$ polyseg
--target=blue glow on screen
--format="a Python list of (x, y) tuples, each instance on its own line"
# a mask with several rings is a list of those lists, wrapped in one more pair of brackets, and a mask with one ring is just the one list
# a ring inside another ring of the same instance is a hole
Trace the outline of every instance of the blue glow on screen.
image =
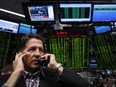
[(32, 29), (32, 33), (35, 34), (37, 33), (37, 30), (36, 29)]
[(116, 4), (105, 4), (107, 5), (99, 4), (101, 5), (95, 4), (93, 10), (93, 14), (92, 21), (95, 22), (105, 22), (116, 21)]
[(110, 75), (112, 73), (109, 71), (107, 71), (107, 74)]
[(90, 64), (90, 68), (98, 68), (98, 65), (96, 64)]
[[(19, 29), (19, 33), (26, 34), (30, 34), (31, 32), (31, 25), (21, 23)], [(32, 26), (32, 32), (34, 34), (36, 34), (37, 30), (35, 29), (34, 28), (33, 30), (34, 26)]]
[(94, 26), (96, 34), (97, 34), (103, 33), (111, 31), (111, 27), (109, 26)]
[(103, 71), (102, 74), (103, 75), (106, 73)]
[(96, 59), (91, 59), (91, 61), (89, 62), (95, 63), (96, 61)]

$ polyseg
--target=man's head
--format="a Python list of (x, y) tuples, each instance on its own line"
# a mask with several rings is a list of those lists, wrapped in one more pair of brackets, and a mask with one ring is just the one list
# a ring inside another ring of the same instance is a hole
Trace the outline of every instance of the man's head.
[(27, 41), (33, 38), (35, 38), (42, 41), (44, 46), (44, 41), (42, 37), (40, 35), (36, 34), (28, 34), (30, 35), (25, 35), (22, 37), (21, 38), (20, 42), (19, 43), (17, 51), (20, 52), (21, 52), (25, 49)]
[(36, 34), (29, 34), (31, 35), (26, 35), (22, 37), (20, 42), (19, 47), (18, 53), (22, 53), (26, 54), (23, 58), (24, 66), (25, 64), (25, 69), (30, 71), (31, 69), (32, 71), (38, 69), (39, 65), (38, 63), (39, 57), (40, 59), (43, 54), (44, 56), (44, 44), (43, 46), (44, 41), (43, 41), (42, 37)]

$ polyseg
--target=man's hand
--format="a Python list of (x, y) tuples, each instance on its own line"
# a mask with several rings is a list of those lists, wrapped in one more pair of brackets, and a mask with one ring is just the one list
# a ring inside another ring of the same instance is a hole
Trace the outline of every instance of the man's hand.
[[(56, 69), (56, 65), (58, 65), (58, 63), (57, 62), (54, 54), (46, 54), (42, 56), (45, 57), (46, 60), (49, 58), (48, 68), (52, 68), (50, 69), (54, 70)], [(64, 68), (61, 66), (57, 69), (57, 71), (59, 74), (60, 75), (63, 71)]]
[(13, 60), (13, 65), (14, 71), (18, 71), (23, 73), (25, 71), (24, 67), (23, 58), (26, 54), (22, 53), (18, 53), (19, 54), (16, 54), (14, 62)]

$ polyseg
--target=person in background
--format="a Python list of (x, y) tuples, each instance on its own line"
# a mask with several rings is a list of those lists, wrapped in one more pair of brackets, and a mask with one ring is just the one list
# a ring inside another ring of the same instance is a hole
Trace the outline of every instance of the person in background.
[(63, 66), (62, 64), (57, 62), (54, 54), (46, 53), (44, 51), (44, 41), (40, 35), (36, 34), (31, 34), (27, 35), (24, 35), (21, 39), (19, 46), (18, 51), (16, 54), (15, 59), (13, 62), (13, 71), (11, 74), (7, 75), (2, 75), (0, 78), (0, 87), (91, 87), (91, 86), (88, 81), (84, 80), (80, 75), (75, 72), (68, 69)]
[(104, 77), (102, 81), (99, 85), (98, 87), (112, 87), (110, 83), (109, 82), (109, 78), (108, 77)]
[(113, 82), (112, 87), (116, 87), (116, 78)]

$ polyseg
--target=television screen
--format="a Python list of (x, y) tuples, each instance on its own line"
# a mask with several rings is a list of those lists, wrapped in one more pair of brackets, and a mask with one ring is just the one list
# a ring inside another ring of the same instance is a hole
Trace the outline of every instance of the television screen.
[(13, 33), (17, 33), (18, 32), (19, 24), (20, 23), (17, 23), (5, 20), (0, 19), (0, 31), (4, 32)]
[(116, 21), (116, 4), (93, 4), (93, 11), (92, 22), (109, 22)]
[(33, 28), (35, 27), (27, 24), (21, 23), (20, 24), (19, 29), (19, 33), (24, 34), (30, 34), (31, 33), (36, 34), (37, 32), (37, 30)]
[(97, 34), (99, 34), (109, 32), (111, 31), (111, 26), (94, 26), (95, 32)]
[(96, 63), (97, 62), (96, 58), (90, 58), (90, 62), (92, 63)]
[(105, 73), (105, 71), (102, 71), (101, 74), (104, 75)]
[(75, 3), (77, 2), (73, 3), (69, 2), (71, 3), (60, 3), (59, 6), (59, 13), (60, 17), (58, 18), (60, 18), (60, 22), (63, 23), (67, 23), (82, 22), (90, 22), (91, 20), (91, 16), (92, 4), (88, 3)]
[(109, 75), (111, 74), (111, 71), (102, 71), (101, 74), (104, 75), (106, 74)]
[(107, 74), (110, 75), (111, 75), (111, 71), (107, 71)]
[(89, 67), (94, 69), (97, 68), (98, 68), (98, 64), (94, 64), (90, 63), (89, 66)]
[(56, 4), (51, 2), (52, 3), (46, 2), (47, 3), (43, 2), (39, 2), (33, 3), (35, 2), (31, 3), (33, 2), (23, 2), (22, 4), (25, 16), (28, 23), (34, 24), (49, 23), (50, 22), (51, 23), (55, 23), (56, 16), (55, 18), (56, 15), (54, 14), (56, 13), (55, 10), (57, 5)]

